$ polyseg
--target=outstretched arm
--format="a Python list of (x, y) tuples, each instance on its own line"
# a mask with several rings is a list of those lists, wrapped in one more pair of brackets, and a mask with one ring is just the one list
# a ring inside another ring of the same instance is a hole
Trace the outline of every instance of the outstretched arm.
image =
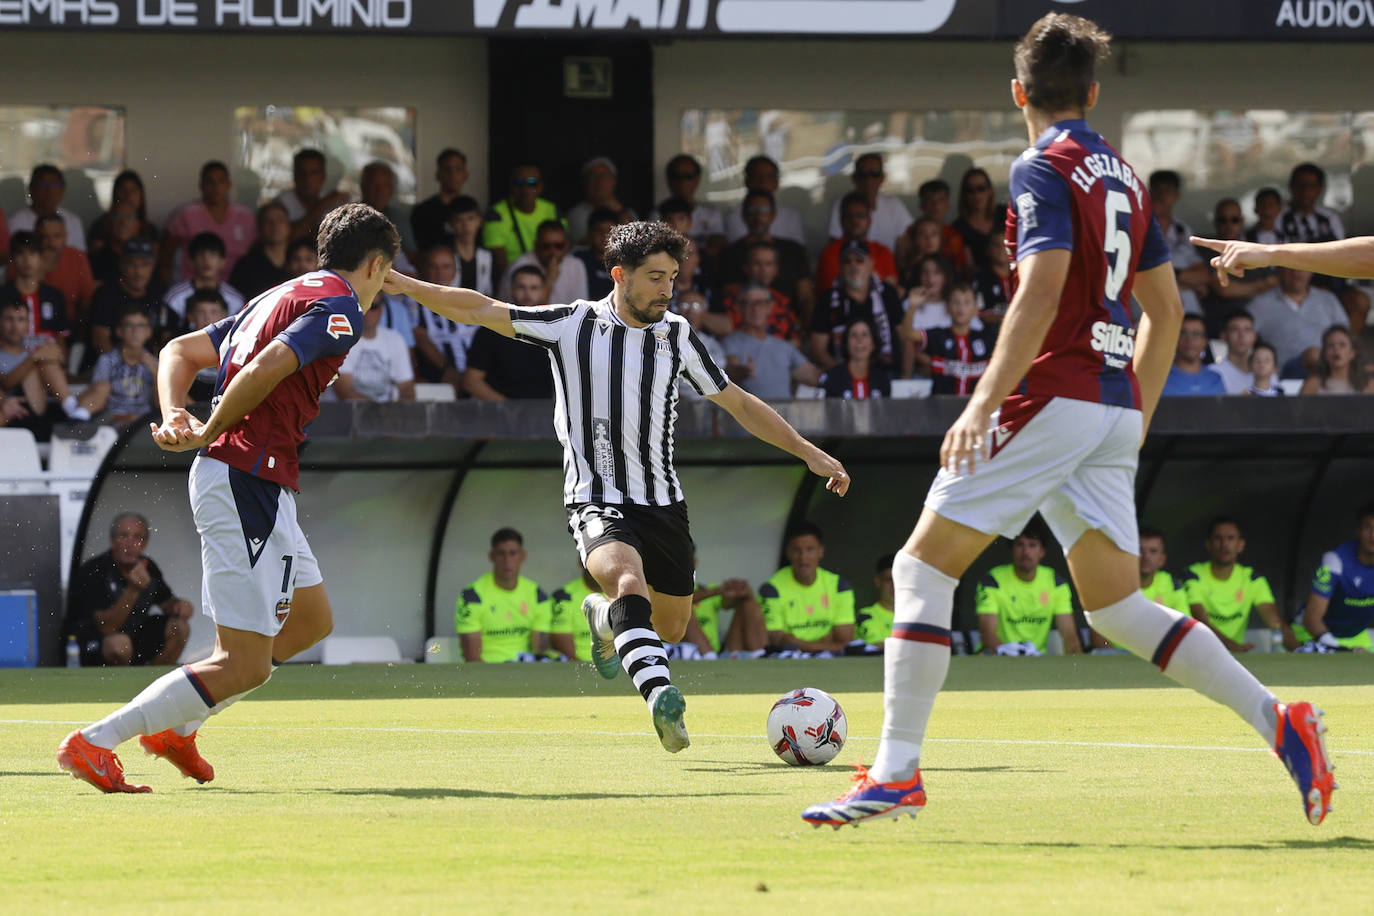
[(387, 277), (382, 289), (389, 294), (408, 296), (435, 313), (463, 324), (484, 326), (507, 337), (514, 337), (515, 333), (510, 316), (510, 306), (472, 290), (432, 284), (401, 274), (393, 269)]
[(1275, 245), (1212, 239), (1193, 236), (1190, 242), (1217, 252), (1210, 263), (1216, 269), (1218, 281), (1225, 286), (1231, 276), (1241, 277), (1246, 269), (1269, 267), (1288, 267), (1330, 276), (1357, 278), (1374, 277), (1374, 236), (1366, 236), (1328, 242), (1279, 244)]
[(843, 497), (850, 486), (850, 478), (841, 463), (804, 438), (767, 404), (735, 384), (731, 383), (719, 393), (708, 396), (711, 401), (731, 415), (742, 427), (757, 438), (793, 455), (805, 462), (812, 473), (827, 478), (826, 488)]

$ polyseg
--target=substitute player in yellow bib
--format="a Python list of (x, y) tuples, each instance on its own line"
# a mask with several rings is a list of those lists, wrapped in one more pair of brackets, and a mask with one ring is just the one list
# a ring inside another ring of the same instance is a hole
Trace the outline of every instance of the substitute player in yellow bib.
[(1082, 648), (1073, 617), (1072, 596), (1068, 582), (1057, 571), (1040, 564), (1045, 554), (1042, 537), (1034, 527), (1027, 527), (1011, 544), (1013, 563), (995, 567), (984, 576), (977, 586), (976, 608), (984, 652), (1000, 655), (1044, 655), (1047, 651), (1049, 634), (1052, 626), (1060, 633), (1065, 654), (1081, 654)]
[(536, 583), (520, 574), (520, 569), (527, 557), (521, 533), (512, 528), (501, 528), (492, 535), (489, 556), (494, 569), (466, 587), (456, 605), (455, 628), (460, 638), (464, 661), (496, 663), (514, 661), (533, 661), (547, 650), (551, 625), (551, 606), (548, 596)]
[(1206, 545), (1211, 561), (1192, 564), (1184, 585), (1193, 616), (1213, 629), (1226, 647), (1235, 652), (1248, 652), (1255, 646), (1245, 639), (1252, 610), (1259, 614), (1266, 625), (1282, 632), (1284, 650), (1291, 651), (1297, 648), (1298, 642), (1289, 624), (1279, 614), (1272, 591), (1265, 577), (1255, 575), (1254, 570), (1237, 562), (1246, 545), (1238, 524), (1232, 518), (1219, 517), (1211, 522)]
[(790, 562), (759, 588), (759, 595), (770, 648), (778, 650), (816, 654), (824, 653), (841, 654), (853, 638), (855, 618), (852, 586), (840, 576), (820, 567), (824, 546), (820, 529), (812, 523), (804, 522), (791, 529), (786, 538), (786, 555)]

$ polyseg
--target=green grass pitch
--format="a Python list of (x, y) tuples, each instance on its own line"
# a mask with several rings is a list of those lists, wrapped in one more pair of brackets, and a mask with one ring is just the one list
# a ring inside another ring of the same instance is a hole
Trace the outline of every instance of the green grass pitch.
[[(1282, 697), (1310, 699), (1326, 710), (1340, 791), (1325, 825), (1311, 827), (1284, 769), (1232, 715), (1129, 658), (955, 659), (946, 691), (937, 703), (924, 756), (929, 805), (919, 818), (835, 830), (809, 828), (797, 816), (804, 805), (837, 795), (849, 783), (846, 763), (871, 760), (882, 715), (880, 659), (678, 664), (674, 675), (687, 696), (693, 746), (675, 757), (663, 753), (625, 677), (602, 683), (588, 665), (285, 667), (266, 688), (206, 726), (199, 741), (218, 778), (200, 787), (129, 743), (120, 748), (128, 777), (155, 787), (152, 795), (105, 796), (59, 772), (52, 756), (61, 737), (132, 697), (155, 671), (0, 670), (0, 911), (542, 913), (953, 913), (1370, 912), (1369, 863), (1374, 860), (1374, 661), (1367, 656), (1267, 657), (1246, 660)], [(789, 768), (775, 759), (762, 733), (773, 698), (799, 685), (835, 693), (849, 716), (849, 743), (830, 767)]]

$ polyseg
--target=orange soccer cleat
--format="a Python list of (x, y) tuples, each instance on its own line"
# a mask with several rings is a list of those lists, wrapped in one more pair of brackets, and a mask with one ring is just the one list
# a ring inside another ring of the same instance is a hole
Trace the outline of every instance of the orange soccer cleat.
[(130, 785), (125, 782), (121, 764), (114, 751), (92, 745), (78, 729), (66, 737), (59, 746), (56, 757), (60, 767), (76, 778), (87, 782), (106, 793), (145, 793), (153, 791), (149, 786)]
[(201, 785), (214, 779), (213, 766), (201, 756), (195, 742), (196, 732), (184, 737), (169, 729), (153, 735), (140, 736), (139, 743), (147, 754), (165, 759), (173, 765), (186, 777), (193, 778)]

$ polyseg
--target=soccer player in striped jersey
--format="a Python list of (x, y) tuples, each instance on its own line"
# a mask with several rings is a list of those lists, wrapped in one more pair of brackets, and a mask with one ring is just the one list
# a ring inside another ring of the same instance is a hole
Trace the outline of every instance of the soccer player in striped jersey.
[[(1062, 546), (1090, 626), (1117, 645), (1154, 662), (1166, 675), (1231, 708), (1273, 748), (1299, 786), (1305, 815), (1315, 825), (1326, 816), (1334, 786), (1319, 713), (1310, 703), (1283, 704), (1230, 655), (1209, 628), (1147, 599), (1140, 589), (1134, 491), (1139, 444), (1160, 396), (1183, 315), (1170, 258), (1143, 182), (1084, 118), (1098, 97), (1095, 64), (1106, 56), (1110, 37), (1085, 18), (1051, 12), (1037, 21), (1016, 45), (1012, 97), (1024, 115), (1032, 145), (1012, 166), (1006, 236), (1017, 283), (989, 368), (942, 444), (941, 467), (912, 534), (894, 563), (896, 602), (893, 633), (885, 645), (885, 721), (876, 760), (841, 798), (809, 807), (801, 816), (813, 825), (839, 825), (920, 811), (927, 799), (918, 764), (929, 715), (948, 670), (953, 596), (958, 580), (999, 533), (1014, 537), (1038, 509)], [(1133, 292), (1144, 310), (1139, 329), (1133, 327), (1129, 307)]]
[[(318, 234), (320, 268), (262, 293), (238, 314), (172, 340), (161, 354), (157, 385), (164, 422), (150, 425), (154, 441), (165, 451), (199, 451), (190, 471), (191, 506), (202, 543), (204, 611), (216, 621), (216, 647), (210, 658), (177, 668), (156, 680), (129, 703), (97, 723), (70, 733), (58, 748), (59, 766), (105, 792), (150, 792), (149, 787), (127, 784), (114, 748), (137, 735), (144, 750), (169, 761), (185, 775), (206, 783), (215, 771), (201, 756), (194, 741), (200, 724), (264, 683), (276, 665), (323, 639), (332, 630), (332, 612), (318, 564), (297, 521), (295, 494), (299, 484), (298, 448), (305, 438), (304, 427), (319, 414), (319, 400), (363, 331), (364, 311), (372, 305), (401, 246), (395, 228), (381, 213), (363, 204), (346, 204), (323, 217)], [(211, 414), (203, 424), (185, 409), (187, 391), (199, 370), (219, 366)]]
[(580, 558), (606, 594), (589, 596), (584, 605), (592, 630), (594, 663), (608, 679), (624, 668), (647, 703), (662, 745), (672, 753), (690, 745), (683, 721), (685, 701), (671, 680), (663, 643), (681, 642), (693, 611), (694, 556), (685, 497), (673, 466), (673, 439), (679, 378), (683, 378), (757, 437), (798, 457), (842, 497), (851, 482), (841, 463), (802, 437), (768, 405), (727, 380), (685, 320), (668, 309), (688, 241), (662, 222), (633, 222), (612, 229), (604, 258), (615, 285), (606, 299), (537, 308), (515, 307), (469, 290), (434, 285), (391, 272), (386, 291), (409, 296), (439, 315), (467, 324), (476, 324), (548, 351), (555, 377), (555, 431), (565, 450), (564, 503)]

